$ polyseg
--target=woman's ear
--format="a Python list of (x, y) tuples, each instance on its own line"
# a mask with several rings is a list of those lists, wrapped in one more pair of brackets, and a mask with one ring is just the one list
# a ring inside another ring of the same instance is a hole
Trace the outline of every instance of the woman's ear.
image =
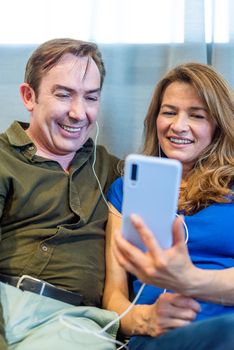
[(30, 85), (26, 83), (22, 83), (20, 86), (20, 94), (24, 104), (26, 108), (29, 112), (32, 112), (35, 104), (36, 102), (36, 98), (34, 90), (30, 87)]

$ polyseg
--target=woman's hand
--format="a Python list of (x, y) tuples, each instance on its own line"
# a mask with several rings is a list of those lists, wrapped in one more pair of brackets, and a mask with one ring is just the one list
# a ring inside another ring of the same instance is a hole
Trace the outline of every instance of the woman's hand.
[(165, 293), (161, 294), (156, 303), (152, 305), (142, 306), (141, 315), (143, 312), (144, 325), (141, 334), (146, 334), (152, 336), (156, 336), (164, 333), (172, 329), (185, 326), (189, 324), (195, 319), (197, 314), (200, 310), (200, 306), (198, 302), (191, 298), (175, 293)]
[(123, 238), (119, 230), (116, 231), (115, 236), (115, 242), (114, 251), (120, 265), (132, 274), (137, 276), (140, 280), (146, 283), (170, 290), (176, 291), (184, 295), (190, 290), (190, 283), (199, 271), (192, 263), (189, 256), (187, 247), (184, 241), (184, 233), (182, 219), (180, 218), (176, 218), (173, 225), (173, 245), (168, 249), (162, 249), (152, 233), (137, 215), (132, 215), (131, 219), (133, 224), (140, 236), (147, 249), (147, 252), (143, 252), (139, 249), (131, 244)]

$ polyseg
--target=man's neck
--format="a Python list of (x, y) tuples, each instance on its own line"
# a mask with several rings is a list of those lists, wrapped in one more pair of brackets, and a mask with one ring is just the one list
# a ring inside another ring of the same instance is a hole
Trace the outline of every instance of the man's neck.
[(37, 149), (36, 155), (40, 156), (44, 158), (52, 160), (58, 162), (65, 172), (67, 172), (69, 171), (69, 167), (72, 160), (74, 158), (75, 152), (64, 155), (60, 155), (52, 154), (48, 152), (47, 152), (43, 149), (39, 147), (41, 146), (36, 145)]
[(72, 152), (68, 154), (62, 155), (55, 154), (49, 151), (40, 144), (36, 139), (31, 132), (30, 128), (26, 129), (28, 130), (25, 130), (27, 134), (33, 142), (35, 145), (37, 149), (36, 154), (37, 155), (42, 157), (48, 159), (58, 162), (65, 172), (68, 172), (70, 164), (75, 154), (75, 152)]

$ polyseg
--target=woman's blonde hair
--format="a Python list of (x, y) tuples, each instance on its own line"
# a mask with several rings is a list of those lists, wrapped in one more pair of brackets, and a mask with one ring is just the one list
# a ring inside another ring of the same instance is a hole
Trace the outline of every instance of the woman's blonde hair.
[(233, 200), (233, 194), (232, 189), (234, 177), (234, 93), (225, 80), (214, 69), (207, 65), (198, 63), (186, 63), (178, 66), (171, 70), (160, 80), (155, 89), (144, 123), (144, 136), (145, 140), (144, 144), (143, 153), (147, 155), (159, 156), (159, 143), (157, 133), (156, 122), (166, 88), (173, 82), (182, 82), (187, 83), (194, 88), (206, 107), (209, 115), (216, 125), (216, 129), (211, 143), (202, 153), (188, 176), (186, 188), (181, 188), (179, 203), (179, 210), (183, 210), (188, 216), (206, 207), (212, 202), (223, 203)]

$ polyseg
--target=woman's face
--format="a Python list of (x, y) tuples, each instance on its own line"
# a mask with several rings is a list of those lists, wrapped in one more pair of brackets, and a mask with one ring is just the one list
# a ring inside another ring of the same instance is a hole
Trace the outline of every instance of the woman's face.
[(203, 150), (211, 143), (215, 130), (215, 123), (212, 121), (204, 104), (193, 87), (189, 83), (179, 82), (173, 82), (165, 90), (157, 120), (157, 129), (159, 142), (162, 150), (168, 158), (176, 159), (182, 162), (184, 176), (192, 168)]

